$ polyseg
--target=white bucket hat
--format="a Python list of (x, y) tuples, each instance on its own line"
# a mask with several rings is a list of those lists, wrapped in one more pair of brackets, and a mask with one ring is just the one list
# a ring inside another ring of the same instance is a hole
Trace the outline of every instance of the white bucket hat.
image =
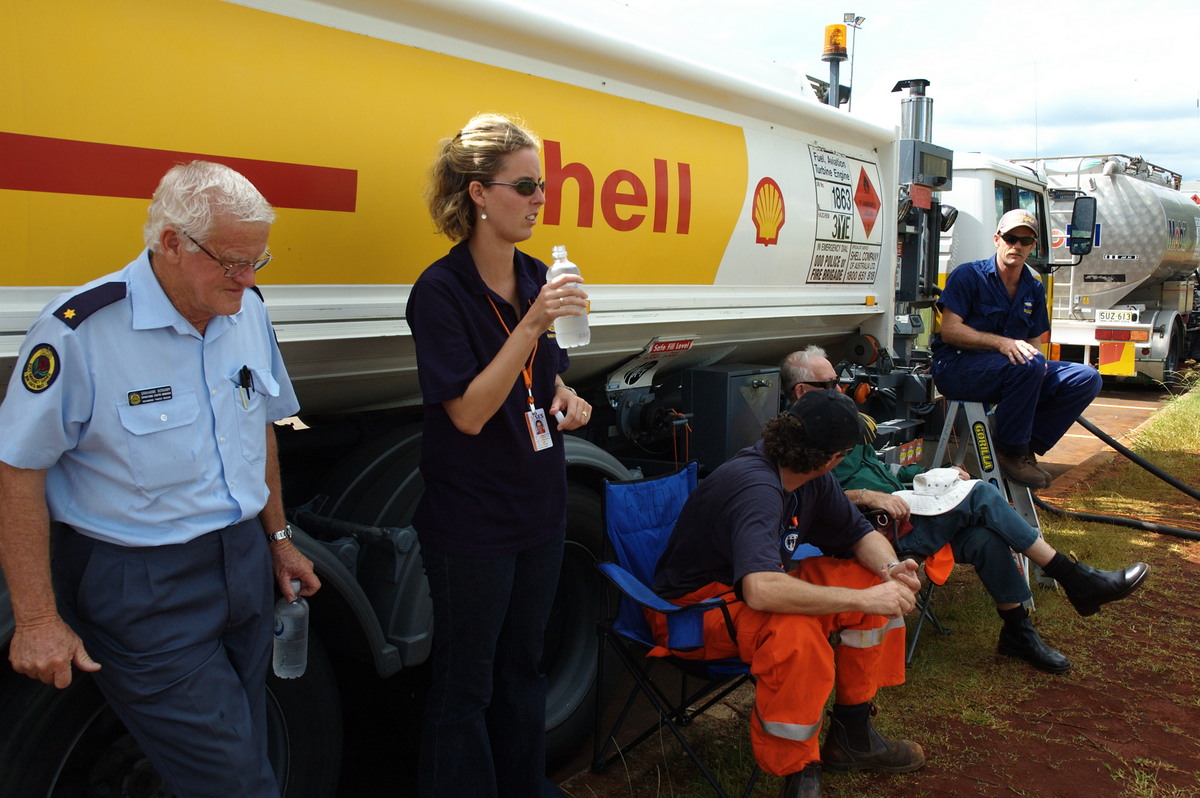
[(957, 506), (980, 480), (974, 479), (962, 480), (958, 470), (954, 468), (938, 468), (916, 475), (913, 482), (913, 490), (903, 490), (893, 493), (906, 501), (914, 515), (931, 516), (943, 514)]

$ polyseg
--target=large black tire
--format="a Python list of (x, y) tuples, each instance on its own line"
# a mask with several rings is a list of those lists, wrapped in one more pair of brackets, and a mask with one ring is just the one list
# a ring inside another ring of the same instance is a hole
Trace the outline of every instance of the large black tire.
[[(4, 697), (0, 707), (0, 796), (7, 798), (167, 798), (171, 796), (137, 744), (107, 704), (91, 676), (77, 671), (70, 687), (61, 691), (9, 672), (0, 688)], [(302, 679), (284, 681), (271, 676), (268, 681), (268, 744), (271, 761), (285, 789), (284, 798), (329, 798), (336, 790), (341, 749), (340, 701), (330, 665), (319, 644), (311, 640), (308, 671)]]
[[(567, 498), (567, 519), (568, 537), (553, 608), (547, 629), (543, 662), (547, 676), (547, 724), (546, 753), (549, 766), (555, 769), (577, 752), (581, 743), (592, 731), (592, 718), (594, 713), (599, 639), (596, 630), (596, 621), (601, 615), (602, 588), (599, 573), (594, 565), (601, 553), (604, 533), (600, 498), (595, 492), (576, 485), (570, 485)], [(606, 673), (613, 674), (615, 669), (607, 668)]]
[[(567, 503), (567, 542), (554, 605), (547, 632), (544, 660), (547, 677), (547, 758), (552, 769), (575, 753), (591, 731), (598, 646), (595, 624), (602, 595), (599, 573), (593, 565), (601, 553), (604, 534), (600, 499), (596, 492), (576, 483), (569, 483)], [(351, 454), (331, 475), (324, 486), (323, 499), (313, 508), (316, 513), (350, 521), (379, 526), (408, 526), (424, 486), (419, 474), (420, 428), (412, 425), (378, 439)]]

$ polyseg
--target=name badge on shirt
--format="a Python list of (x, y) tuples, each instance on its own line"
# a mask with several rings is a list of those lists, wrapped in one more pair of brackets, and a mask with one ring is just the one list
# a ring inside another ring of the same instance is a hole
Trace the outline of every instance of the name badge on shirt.
[(127, 394), (129, 406), (133, 406), (160, 401), (166, 401), (172, 399), (172, 390), (171, 386), (163, 386), (153, 388), (131, 391)]
[(534, 407), (525, 414), (528, 427), (535, 452), (553, 447), (553, 441), (549, 431), (544, 409)]

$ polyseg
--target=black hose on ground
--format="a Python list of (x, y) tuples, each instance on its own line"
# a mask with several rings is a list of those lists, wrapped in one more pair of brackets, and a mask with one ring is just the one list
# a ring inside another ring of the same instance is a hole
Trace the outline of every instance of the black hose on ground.
[(1048, 504), (1036, 495), (1032, 493), (1034, 502), (1037, 506), (1054, 514), (1073, 518), (1081, 521), (1122, 526), (1194, 540), (1200, 540), (1200, 532), (1157, 524), (1137, 519), (1088, 513), (1067, 510)]
[[(1035, 505), (1053, 514), (1069, 517), (1086, 522), (1101, 523), (1127, 527), (1194, 540), (1200, 540), (1200, 532), (1158, 524), (1138, 519), (1080, 512), (1067, 510), (1048, 504), (1035, 494), (1032, 494)], [(1196, 499), (1200, 502), (1200, 492), (1145, 460), (1088, 421), (1080, 415), (1076, 421), (1097, 437), (1136, 464), (1160, 479)]]
[(1200, 492), (1150, 463), (1142, 458), (1101, 430), (1083, 417), (1079, 416), (1076, 421), (1082, 426), (1104, 442), (1145, 470), (1195, 499), (1200, 501)]

